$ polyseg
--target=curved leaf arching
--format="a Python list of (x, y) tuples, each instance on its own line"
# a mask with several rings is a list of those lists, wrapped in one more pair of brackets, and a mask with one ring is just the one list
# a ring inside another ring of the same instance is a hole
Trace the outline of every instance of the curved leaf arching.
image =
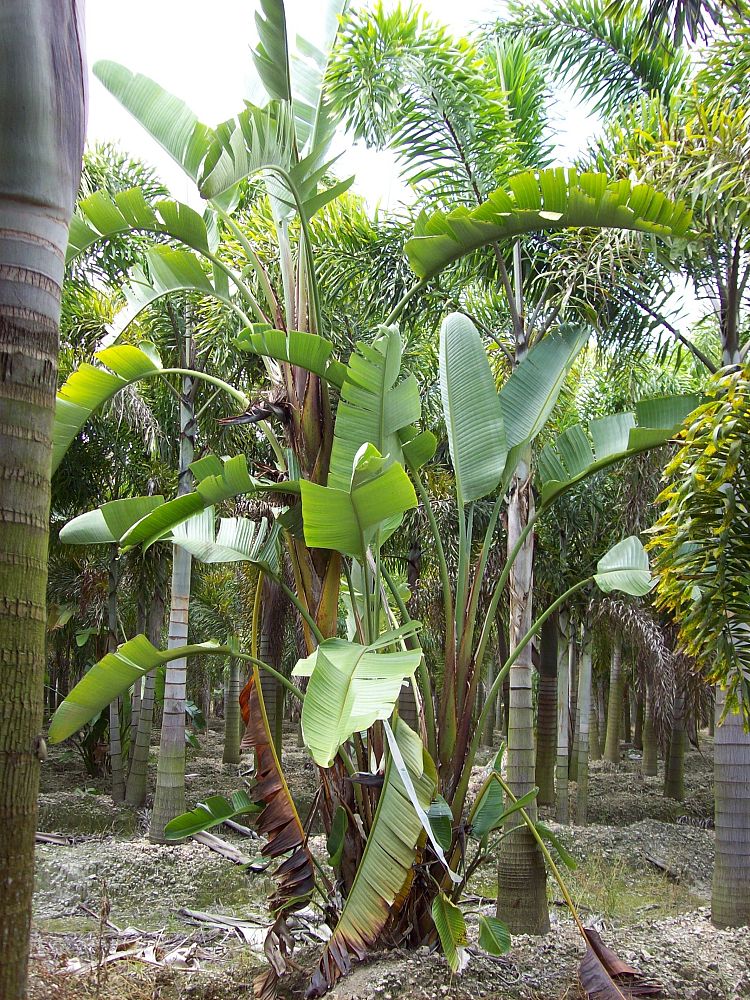
[(588, 425), (576, 424), (562, 432), (555, 441), (545, 446), (538, 457), (536, 484), (541, 493), (541, 506), (545, 507), (563, 492), (592, 474), (622, 460), (667, 443), (676, 432), (688, 414), (700, 404), (700, 398), (694, 393), (653, 398), (640, 401), (632, 412), (621, 412), (591, 421)]
[(153, 344), (144, 343), (137, 347), (130, 345), (116, 345), (99, 352), (94, 356), (111, 370), (84, 363), (72, 373), (57, 393), (53, 431), (52, 472), (56, 470), (72, 442), (92, 415), (99, 407), (132, 381), (157, 374), (164, 368)]
[(462, 207), (450, 212), (422, 213), (417, 221), (413, 237), (407, 241), (405, 248), (412, 269), (421, 279), (431, 278), (453, 261), (482, 247), (530, 232), (584, 227), (629, 229), (664, 237), (686, 237), (693, 216), (683, 201), (673, 202), (649, 185), (633, 185), (626, 179), (611, 182), (604, 173), (578, 173), (575, 169), (551, 168), (538, 171), (529, 171), (510, 177), (507, 190), (497, 190), (480, 206), (471, 210)]
[(216, 642), (204, 642), (162, 651), (153, 646), (145, 635), (139, 635), (122, 644), (91, 667), (58, 708), (51, 721), (48, 736), (51, 743), (58, 743), (77, 732), (91, 719), (132, 686), (136, 681), (157, 667), (174, 659), (192, 655), (229, 655), (230, 649)]

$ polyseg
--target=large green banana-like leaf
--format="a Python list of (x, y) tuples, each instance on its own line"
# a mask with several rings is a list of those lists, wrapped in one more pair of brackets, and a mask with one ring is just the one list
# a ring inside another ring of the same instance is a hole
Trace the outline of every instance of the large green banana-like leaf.
[(576, 358), (588, 340), (589, 332), (585, 327), (566, 325), (545, 337), (530, 351), (501, 388), (499, 395), (504, 421), (508, 447), (530, 443), (540, 432), (547, 422), (561, 390)]
[(113, 331), (119, 335), (140, 313), (159, 299), (179, 291), (192, 291), (216, 298), (234, 309), (235, 305), (224, 282), (212, 281), (195, 255), (189, 251), (160, 245), (152, 248), (146, 254), (147, 269), (138, 265), (129, 272), (128, 281), (122, 289), (128, 305), (115, 316), (112, 325)]
[(525, 172), (509, 178), (508, 191), (499, 190), (490, 195), (487, 201), (475, 209), (459, 208), (447, 214), (439, 211), (429, 216), (423, 212), (417, 221), (414, 235), (406, 244), (406, 252), (412, 268), (420, 278), (432, 277), (453, 261), (483, 246), (516, 237), (528, 232), (576, 227), (616, 228), (641, 231), (663, 237), (687, 235), (691, 220), (691, 212), (682, 201), (673, 202), (646, 184), (633, 185), (626, 179), (611, 181), (602, 173), (579, 173), (573, 169), (552, 168), (534, 172)]
[(174, 659), (192, 655), (229, 655), (230, 649), (215, 642), (193, 644), (163, 651), (156, 649), (144, 635), (139, 635), (119, 646), (114, 652), (108, 653), (90, 669), (68, 695), (53, 716), (48, 735), (50, 742), (57, 743), (79, 731), (87, 722), (119, 696), (128, 690), (136, 681), (157, 667)]
[(401, 371), (402, 344), (398, 329), (383, 327), (370, 346), (360, 342), (350, 356), (337, 410), (327, 486), (346, 491), (350, 490), (355, 456), (363, 445), (369, 443), (391, 461), (403, 461), (399, 431), (417, 421), (421, 414), (419, 388), (413, 374), (398, 382)]
[(270, 524), (265, 517), (258, 522), (242, 517), (220, 519), (217, 532), (215, 526), (215, 512), (213, 507), (209, 507), (174, 528), (171, 533), (171, 541), (190, 552), (193, 557), (207, 564), (244, 561), (257, 566), (273, 577), (278, 577), (280, 570), (280, 550), (279, 527), (276, 521)]
[[(423, 824), (413, 807), (403, 782), (389, 756), (377, 809), (361, 862), (338, 923), (325, 949), (307, 992), (307, 997), (320, 997), (335, 985), (336, 981), (351, 969), (351, 954), (362, 960), (376, 941), (393, 911), (394, 904), (410, 877)], [(426, 812), (432, 800), (437, 782), (435, 765), (416, 734), (399, 718), (394, 727), (395, 737), (422, 808)]]
[(331, 171), (336, 158), (325, 161), (321, 150), (315, 150), (299, 161), (296, 157), (293, 106), (273, 101), (263, 109), (250, 105), (246, 109), (216, 128), (216, 141), (204, 165), (204, 175), (200, 183), (201, 194), (209, 200), (223, 196), (245, 178), (257, 173), (267, 173), (272, 179), (268, 190), (287, 215), (298, 208), (308, 220), (327, 203), (345, 192), (353, 182), (353, 176), (318, 192), (318, 184)]
[(292, 330), (288, 332), (276, 329), (260, 324), (256, 324), (238, 335), (234, 342), (239, 349), (244, 350), (303, 368), (326, 379), (328, 383), (340, 389), (346, 376), (346, 366), (332, 356), (333, 344), (324, 338), (317, 335)]
[(296, 493), (298, 488), (296, 483), (269, 483), (252, 477), (248, 472), (246, 456), (240, 455), (220, 461), (216, 456), (207, 456), (190, 465), (197, 482), (195, 491), (175, 498), (156, 508), (134, 524), (121, 536), (120, 543), (123, 548), (130, 548), (140, 544), (146, 547), (170, 534), (178, 525), (207, 508), (238, 495), (262, 492)]
[(402, 466), (397, 463), (389, 464), (372, 445), (365, 445), (355, 458), (349, 490), (326, 487), (301, 479), (302, 508), (305, 542), (312, 548), (332, 549), (363, 561), (366, 556), (366, 550), (379, 531), (381, 542), (397, 527), (404, 512), (418, 505), (414, 489)]
[(130, 527), (157, 507), (164, 504), (164, 496), (157, 495), (121, 499), (109, 502), (96, 509), (88, 511), (72, 519), (60, 530), (59, 539), (63, 544), (86, 545), (118, 542)]
[(180, 840), (249, 813), (256, 813), (260, 810), (243, 789), (231, 793), (231, 800), (221, 795), (209, 796), (203, 804), (174, 818), (165, 827), (166, 840)]
[(469, 961), (467, 928), (462, 911), (441, 891), (434, 899), (431, 910), (433, 921), (437, 930), (446, 960), (452, 972), (457, 973), (463, 970)]
[(198, 121), (197, 117), (181, 100), (169, 93), (148, 77), (133, 73), (121, 65), (111, 61), (98, 61), (93, 68), (94, 74), (113, 95), (186, 172), (196, 183), (205, 158), (214, 140), (213, 130)]
[(127, 345), (116, 345), (99, 352), (95, 355), (110, 371), (84, 363), (70, 375), (57, 394), (53, 438), (52, 472), (56, 470), (68, 448), (95, 410), (128, 384), (141, 378), (159, 374), (163, 369), (162, 363), (153, 345), (144, 343), (138, 347)]
[(474, 324), (465, 315), (453, 313), (443, 321), (440, 333), (439, 366), (441, 398), (451, 457), (456, 477), (457, 493), (461, 504), (476, 500), (492, 491), (498, 484), (507, 459), (506, 436), (501, 405), (482, 341)]
[(135, 231), (144, 231), (167, 235), (201, 253), (206, 254), (216, 249), (218, 234), (211, 217), (203, 217), (188, 205), (171, 199), (165, 199), (149, 204), (140, 188), (135, 187), (112, 195), (99, 191), (80, 201), (71, 222), (66, 259), (67, 264), (101, 240)]
[(330, 638), (321, 643), (311, 655), (299, 661), (293, 672), (294, 676), (310, 677), (302, 710), (302, 727), (303, 737), (316, 763), (323, 767), (331, 766), (340, 746), (356, 732), (366, 731), (376, 720), (387, 719), (392, 713), (403, 683), (418, 667), (422, 654), (420, 649), (387, 653), (379, 652), (379, 646), (364, 646), (338, 638)]
[(567, 489), (594, 473), (614, 463), (666, 443), (676, 432), (688, 414), (700, 404), (698, 395), (687, 394), (653, 398), (637, 403), (634, 412), (621, 412), (591, 421), (587, 426), (576, 424), (566, 430), (552, 443), (544, 447), (538, 459), (537, 486), (541, 492), (541, 506), (546, 506)]
[(346, 5), (346, 0), (325, 0), (316, 12), (315, 37), (297, 38), (296, 47), (290, 57), (292, 90), (298, 147), (301, 151), (305, 146), (310, 150), (326, 150), (335, 130), (335, 119), (329, 114), (324, 92), (324, 81), (331, 52), (337, 35), (340, 17)]
[(253, 61), (266, 90), (270, 97), (284, 102), (290, 102), (292, 97), (289, 73), (289, 51), (284, 4), (283, 0), (260, 0), (260, 11), (256, 11), (255, 18), (259, 41), (253, 53)]
[(634, 596), (643, 596), (651, 590), (654, 582), (650, 573), (648, 556), (640, 540), (635, 536), (629, 536), (618, 543), (597, 562), (597, 571), (594, 577), (596, 584), (603, 593), (618, 591)]

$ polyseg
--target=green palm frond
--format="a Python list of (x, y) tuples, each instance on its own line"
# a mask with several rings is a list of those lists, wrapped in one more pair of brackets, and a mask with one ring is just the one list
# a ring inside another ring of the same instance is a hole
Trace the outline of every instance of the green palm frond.
[(575, 84), (578, 93), (593, 101), (598, 112), (607, 113), (643, 94), (657, 94), (666, 99), (685, 82), (689, 64), (686, 55), (669, 42), (665, 32), (659, 32), (655, 39), (645, 39), (641, 27), (643, 15), (638, 4), (626, 4), (616, 16), (609, 12), (606, 0), (543, 0), (532, 6), (515, 3), (512, 7), (512, 23), (524, 36), (541, 49), (550, 66), (558, 76)]

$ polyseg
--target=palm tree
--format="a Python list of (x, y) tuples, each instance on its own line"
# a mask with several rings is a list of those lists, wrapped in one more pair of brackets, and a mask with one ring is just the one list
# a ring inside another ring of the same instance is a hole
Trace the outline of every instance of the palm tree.
[(45, 648), (45, 598), (51, 450), (63, 261), (69, 221), (78, 187), (85, 123), (85, 59), (81, 40), (83, 36), (82, 4), (9, 1), (0, 12), (0, 205), (0, 391), (0, 539), (0, 654), (5, 705), (0, 722), (0, 883), (4, 902), (0, 916), (0, 945), (4, 954), (0, 972), (0, 995), (11, 1000), (21, 1000), (25, 993), (27, 952), (30, 926), (36, 799), (43, 744), (41, 726)]
[(720, 926), (750, 923), (750, 790), (750, 735), (742, 728), (750, 719), (750, 695), (747, 634), (750, 618), (746, 585), (748, 512), (748, 475), (747, 436), (750, 429), (750, 386), (748, 369), (737, 367), (718, 374), (710, 383), (708, 401), (681, 432), (682, 446), (664, 474), (668, 484), (659, 499), (665, 506), (654, 530), (653, 546), (658, 570), (657, 602), (674, 615), (683, 648), (694, 657), (707, 681), (718, 683), (715, 747), (715, 801), (716, 857), (713, 880), (712, 919)]

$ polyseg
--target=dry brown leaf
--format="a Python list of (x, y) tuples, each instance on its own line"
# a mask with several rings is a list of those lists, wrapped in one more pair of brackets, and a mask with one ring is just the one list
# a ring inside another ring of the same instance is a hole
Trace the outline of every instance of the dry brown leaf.
[(579, 967), (579, 981), (588, 1000), (630, 1000), (634, 998), (663, 996), (663, 988), (658, 984), (649, 980), (634, 968), (623, 961), (610, 949), (604, 945), (598, 932), (592, 928), (584, 928), (588, 945), (586, 953)]

